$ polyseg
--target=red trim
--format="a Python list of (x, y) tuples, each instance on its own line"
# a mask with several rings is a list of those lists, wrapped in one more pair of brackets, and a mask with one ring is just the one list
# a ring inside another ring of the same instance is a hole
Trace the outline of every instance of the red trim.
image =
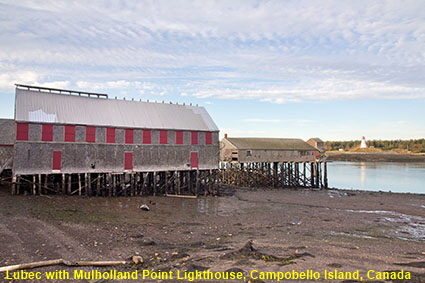
[(61, 151), (53, 151), (52, 158), (52, 170), (61, 170)]
[(212, 144), (212, 132), (206, 132), (205, 135), (205, 144), (209, 145)]
[(132, 129), (125, 129), (125, 144), (133, 144), (134, 142), (134, 130)]
[(18, 140), (27, 141), (28, 139), (29, 128), (29, 124), (27, 123), (17, 123), (16, 126), (16, 140)]
[(115, 130), (115, 128), (106, 128), (106, 143), (115, 143), (116, 128)]
[(75, 131), (76, 127), (72, 125), (65, 125), (65, 129), (64, 140), (66, 142), (75, 142)]
[(86, 126), (86, 142), (95, 143), (96, 139), (96, 127), (90, 126)]
[(11, 144), (0, 144), (0, 146), (14, 147), (13, 146), (15, 145)]
[(42, 141), (53, 141), (53, 124), (42, 124)]
[(176, 144), (183, 144), (183, 131), (176, 131)]
[(168, 142), (168, 131), (166, 130), (160, 130), (160, 144), (167, 144)]
[(198, 132), (194, 131), (192, 131), (191, 134), (191, 144), (193, 145), (197, 145), (198, 143)]
[(151, 144), (151, 130), (143, 130), (143, 144)]

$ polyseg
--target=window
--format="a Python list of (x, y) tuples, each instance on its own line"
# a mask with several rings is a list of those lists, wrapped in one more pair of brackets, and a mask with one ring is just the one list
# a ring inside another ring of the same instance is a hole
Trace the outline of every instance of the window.
[(246, 153), (246, 155), (247, 157), (252, 156), (252, 151), (251, 150), (247, 150)]
[(42, 127), (42, 141), (53, 141), (53, 125), (51, 124), (43, 124)]
[(212, 144), (212, 133), (210, 132), (206, 132), (205, 135), (205, 144), (209, 145)]
[(131, 152), (125, 152), (124, 157), (124, 170), (133, 170), (133, 153)]
[(106, 143), (115, 143), (115, 137), (116, 129), (114, 128), (106, 128)]
[(66, 125), (65, 128), (64, 141), (67, 142), (75, 142), (75, 126), (71, 125)]
[(17, 129), (16, 136), (16, 140), (28, 140), (29, 124), (27, 123), (17, 123)]
[(197, 145), (198, 143), (198, 132), (192, 131), (191, 134), (191, 144), (193, 145)]
[(160, 130), (160, 144), (167, 144), (168, 142), (168, 131), (166, 130)]
[(88, 126), (86, 126), (86, 142), (94, 143), (96, 139), (96, 127)]
[(151, 144), (151, 130), (143, 130), (143, 144)]
[(190, 163), (191, 169), (195, 169), (194, 168), (198, 169), (199, 164), (197, 163), (199, 163), (198, 156), (198, 152), (191, 152), (190, 155)]
[(61, 151), (53, 151), (52, 158), (52, 170), (61, 170)]
[(176, 144), (183, 144), (183, 131), (176, 131)]
[(125, 144), (133, 144), (134, 142), (134, 130), (132, 129), (125, 129)]

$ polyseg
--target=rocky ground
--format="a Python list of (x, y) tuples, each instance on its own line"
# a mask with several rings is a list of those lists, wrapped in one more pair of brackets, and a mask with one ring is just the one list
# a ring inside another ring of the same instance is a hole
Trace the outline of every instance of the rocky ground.
[[(425, 282), (425, 195), (329, 190), (284, 190), (233, 188), (222, 188), (223, 196), (192, 199), (165, 197), (144, 197), (96, 198), (61, 196), (11, 196), (7, 187), (1, 187), (0, 192), (0, 266), (61, 258), (69, 261), (92, 260), (127, 260), (134, 255), (142, 256), (143, 264), (129, 264), (117, 267), (82, 267), (51, 266), (27, 270), (42, 272), (60, 270), (72, 271), (76, 269), (107, 271), (111, 270), (126, 271), (139, 270), (139, 280), (23, 280), (7, 279), (5, 273), (0, 273), (0, 278), (6, 282), (162, 282), (154, 279), (140, 279), (145, 270), (172, 272), (175, 276), (178, 270), (190, 272), (208, 270), (215, 272), (224, 271), (243, 272), (242, 280), (195, 280), (195, 282), (272, 282), (276, 280), (250, 278), (259, 276), (259, 272), (302, 272), (308, 270), (320, 273), (321, 278), (313, 282), (358, 282), (348, 278), (337, 280), (323, 279), (324, 272), (354, 272), (358, 270), (364, 282)], [(367, 273), (370, 269), (380, 272), (405, 270), (411, 272), (412, 280), (401, 280), (367, 279)], [(314, 280), (281, 280), (285, 282), (311, 282)], [(145, 211), (139, 208), (143, 204), (149, 205), (150, 211)], [(178, 279), (163, 282), (189, 282)]]

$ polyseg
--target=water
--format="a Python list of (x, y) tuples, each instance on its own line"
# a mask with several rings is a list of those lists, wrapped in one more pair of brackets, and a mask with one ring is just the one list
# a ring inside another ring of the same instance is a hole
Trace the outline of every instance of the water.
[(421, 193), (425, 194), (425, 163), (383, 162), (348, 162), (336, 161), (328, 163), (328, 181), (330, 187), (345, 189), (355, 189), (371, 191), (385, 191), (409, 193)]

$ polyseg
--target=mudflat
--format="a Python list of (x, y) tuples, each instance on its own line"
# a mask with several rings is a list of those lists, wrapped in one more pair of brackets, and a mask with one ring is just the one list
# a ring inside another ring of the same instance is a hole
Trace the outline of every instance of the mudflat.
[[(116, 198), (65, 196), (11, 196), (7, 187), (2, 187), (0, 191), (0, 266), (62, 258), (70, 261), (87, 260), (126, 260), (135, 255), (143, 257), (143, 264), (131, 264), (115, 267), (82, 267), (77, 269), (89, 272), (91, 270), (129, 272), (138, 270), (139, 280), (93, 279), (69, 279), (68, 282), (190, 282), (188, 278), (176, 278), (177, 274), (192, 274), (208, 271), (214, 272), (243, 273), (243, 278), (239, 280), (209, 279), (194, 279), (194, 282), (276, 282), (277, 273), (298, 276), (303, 273), (321, 275), (317, 280), (295, 278), (281, 279), (281, 282), (358, 282), (356, 271), (365, 282), (425, 282), (425, 195), (334, 190), (241, 188), (221, 187), (221, 197), (200, 197), (196, 199), (165, 197), (122, 197)], [(70, 272), (78, 268), (63, 266), (50, 266), (29, 270), (44, 273), (48, 271), (63, 270)], [(401, 272), (410, 272), (411, 279), (385, 279), (384, 275), (401, 276)], [(153, 272), (142, 281), (143, 271), (146, 275), (150, 272), (162, 270), (163, 278), (156, 278)], [(67, 282), (60, 279), (25, 280), (26, 282)], [(6, 279), (4, 273), (0, 273), (0, 278), (7, 282), (24, 282), (18, 279)], [(139, 208), (142, 204), (149, 206), (149, 212)], [(174, 275), (173, 279), (165, 280), (165, 273)]]

